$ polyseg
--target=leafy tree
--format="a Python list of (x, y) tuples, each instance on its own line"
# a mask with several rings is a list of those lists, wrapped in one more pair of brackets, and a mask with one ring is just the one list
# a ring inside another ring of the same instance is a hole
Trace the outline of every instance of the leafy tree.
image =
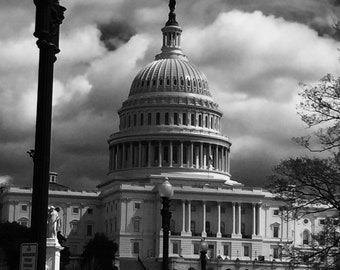
[(318, 130), (314, 134), (321, 148), (316, 149), (311, 146), (311, 140), (312, 136), (307, 136), (295, 138), (295, 140), (313, 152), (318, 152), (328, 150), (332, 151), (333, 154), (338, 154), (340, 146), (340, 78), (335, 79), (330, 73), (321, 79), (319, 84), (315, 86), (310, 86), (306, 84), (301, 84), (303, 90), (300, 94), (302, 101), (298, 106), (301, 119), (309, 127), (318, 127)]
[(102, 233), (96, 233), (93, 239), (89, 241), (85, 247), (84, 251), (82, 254), (83, 263), (82, 264), (82, 269), (95, 270), (114, 270), (112, 263), (115, 257), (115, 253), (116, 253), (118, 249), (118, 245), (112, 241), (111, 241)]
[(5, 257), (6, 262), (10, 270), (14, 270), (19, 269), (20, 257), (20, 247), (21, 243), (29, 242), (31, 234), (30, 229), (15, 222), (10, 223), (9, 221), (4, 223), (0, 223), (0, 248), (4, 251)]
[(269, 177), (269, 190), (275, 194), (277, 198), (287, 203), (282, 213), (292, 218), (300, 218), (304, 215), (315, 213), (327, 212), (327, 214), (334, 213), (329, 218), (322, 231), (318, 234), (313, 236), (312, 246), (308, 253), (302, 254), (291, 253), (293, 260), (297, 259), (298, 263), (302, 259), (314, 265), (316, 269), (338, 269), (340, 235), (334, 232), (339, 232), (339, 225), (335, 221), (339, 218), (340, 208), (340, 98), (340, 78), (336, 79), (331, 75), (326, 75), (321, 79), (319, 84), (315, 86), (309, 86), (302, 83), (303, 90), (300, 95), (303, 101), (298, 105), (300, 118), (310, 128), (314, 130), (312, 135), (295, 138), (293, 138), (296, 142), (305, 147), (312, 152), (323, 152), (322, 156), (290, 158), (283, 161), (274, 168), (274, 174)]

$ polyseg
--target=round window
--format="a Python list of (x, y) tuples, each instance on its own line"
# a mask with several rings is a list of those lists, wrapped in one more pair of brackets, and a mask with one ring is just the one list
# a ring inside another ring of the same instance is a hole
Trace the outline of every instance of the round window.
[(308, 219), (304, 219), (304, 224), (307, 224), (308, 223)]

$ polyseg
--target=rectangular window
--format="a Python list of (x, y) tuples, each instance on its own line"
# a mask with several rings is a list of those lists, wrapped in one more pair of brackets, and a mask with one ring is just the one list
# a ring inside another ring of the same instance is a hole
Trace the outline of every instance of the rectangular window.
[(278, 247), (274, 247), (273, 250), (273, 258), (277, 259), (278, 257), (279, 259), (279, 248)]
[(278, 238), (279, 236), (279, 227), (278, 226), (274, 226), (273, 229), (273, 236), (274, 238)]
[(179, 243), (177, 242), (173, 242), (172, 245), (172, 253), (175, 254), (179, 254)]
[(73, 207), (72, 210), (73, 215), (74, 214), (78, 214), (79, 212), (79, 208), (77, 207)]
[(93, 209), (89, 208), (88, 207), (87, 212), (89, 215), (93, 214)]
[(224, 208), (226, 207), (221, 207), (221, 213), (224, 214), (226, 209)]
[(140, 209), (141, 206), (140, 203), (134, 203), (134, 208), (136, 209)]
[(133, 245), (133, 253), (135, 254), (139, 254), (139, 242), (134, 242)]
[(280, 215), (279, 214), (279, 210), (278, 209), (274, 209), (273, 211), (273, 215), (276, 216)]
[(194, 254), (199, 254), (200, 247), (200, 243), (194, 243)]
[(92, 236), (93, 230), (93, 225), (92, 224), (88, 224), (87, 226), (86, 235), (88, 236)]
[(21, 211), (23, 212), (27, 212), (28, 206), (26, 204), (22, 204), (24, 205), (21, 205)]
[(320, 219), (319, 222), (320, 225), (324, 225), (325, 223), (325, 219)]
[(229, 245), (224, 245), (223, 248), (223, 255), (226, 256), (230, 256), (230, 249)]
[(243, 247), (244, 255), (243, 253), (244, 257), (250, 257), (250, 246), (248, 245), (244, 245)]

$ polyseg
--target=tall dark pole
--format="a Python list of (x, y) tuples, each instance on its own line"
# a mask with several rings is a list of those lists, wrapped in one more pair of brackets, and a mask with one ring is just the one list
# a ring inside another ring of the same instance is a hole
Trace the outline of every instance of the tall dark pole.
[(33, 0), (36, 7), (36, 22), (34, 36), (38, 38), (37, 45), (39, 49), (39, 62), (38, 83), (37, 106), (36, 124), (35, 145), (33, 160), (34, 162), (33, 183), (32, 206), (31, 229), (32, 227), (32, 241), (38, 244), (38, 249), (37, 270), (45, 270), (46, 260), (46, 245), (47, 223), (48, 189), (50, 166), (50, 152), (51, 130), (52, 103), (54, 63), (56, 59), (55, 55), (59, 52), (59, 27), (63, 19), (63, 13), (66, 9), (59, 5), (58, 0)]
[(200, 254), (201, 270), (206, 270), (206, 263), (207, 265), (206, 256), (207, 252), (206, 250), (202, 250), (201, 249)]
[(171, 200), (167, 197), (162, 197), (162, 204), (163, 206), (161, 212), (162, 219), (163, 237), (163, 253), (162, 270), (168, 270), (169, 268), (169, 234), (170, 226), (171, 212), (169, 211), (170, 205)]

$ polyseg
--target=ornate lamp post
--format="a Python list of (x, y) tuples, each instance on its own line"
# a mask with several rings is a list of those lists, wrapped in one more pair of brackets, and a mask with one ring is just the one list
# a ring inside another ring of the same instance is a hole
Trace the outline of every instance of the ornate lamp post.
[(200, 258), (201, 266), (201, 270), (206, 270), (206, 263), (207, 265), (206, 256), (208, 248), (208, 244), (205, 240), (204, 237), (201, 241), (200, 246)]
[(29, 151), (32, 155), (34, 163), (32, 204), (32, 216), (31, 220), (32, 228), (32, 241), (38, 244), (38, 251), (37, 270), (44, 270), (46, 262), (46, 241), (47, 223), (48, 187), (50, 168), (50, 150), (51, 128), (53, 80), (54, 63), (56, 59), (55, 55), (59, 52), (59, 27), (64, 17), (65, 8), (59, 4), (59, 0), (33, 0), (36, 7), (36, 19), (34, 36), (38, 38), (37, 43), (39, 50), (39, 65), (38, 82), (37, 105), (36, 127), (35, 140), (35, 147), (34, 151)]
[(168, 270), (169, 268), (169, 233), (170, 225), (171, 213), (169, 210), (170, 206), (171, 198), (173, 194), (173, 189), (167, 178), (166, 178), (164, 182), (163, 183), (159, 185), (158, 190), (160, 196), (162, 200), (162, 204), (163, 206), (161, 212), (162, 219), (163, 239), (163, 253), (162, 270)]

